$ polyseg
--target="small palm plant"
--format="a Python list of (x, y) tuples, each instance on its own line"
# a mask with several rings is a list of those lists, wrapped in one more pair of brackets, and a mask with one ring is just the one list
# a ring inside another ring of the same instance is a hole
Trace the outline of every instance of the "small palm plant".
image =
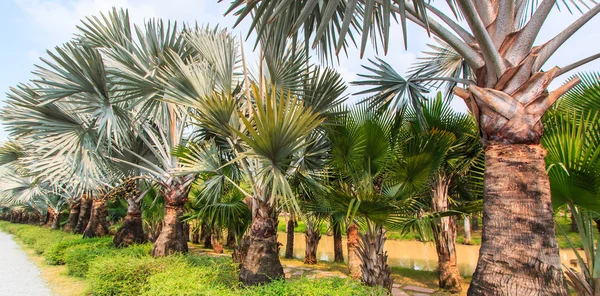
[[(568, 283), (579, 295), (596, 295), (600, 289), (600, 256), (596, 253), (600, 245), (596, 245), (595, 230), (592, 223), (600, 211), (600, 90), (600, 86), (598, 82), (598, 73), (585, 73), (580, 75), (582, 79), (582, 83), (569, 92), (560, 100), (555, 108), (545, 116), (544, 121), (546, 132), (542, 139), (542, 143), (548, 151), (546, 161), (553, 201), (553, 205), (556, 209), (566, 204), (570, 210), (576, 223), (583, 246), (585, 259), (581, 256), (572, 243), (571, 244), (575, 252), (580, 270), (565, 267)], [(567, 235), (561, 227), (562, 233)]]

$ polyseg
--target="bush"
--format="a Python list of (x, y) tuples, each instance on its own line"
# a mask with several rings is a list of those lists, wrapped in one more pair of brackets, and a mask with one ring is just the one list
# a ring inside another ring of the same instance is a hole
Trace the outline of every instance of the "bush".
[(229, 295), (236, 294), (234, 289), (238, 286), (237, 273), (236, 265), (232, 264), (231, 260), (227, 258), (216, 258), (205, 256), (184, 256), (186, 263), (179, 262), (175, 264), (171, 263), (164, 270), (149, 277), (147, 286), (142, 295), (161, 295), (165, 296), (172, 295)]
[(140, 295), (147, 283), (148, 277), (161, 271), (165, 270), (166, 266), (177, 263), (178, 257), (168, 257), (155, 259), (151, 257), (144, 257), (138, 258), (119, 255), (118, 256), (104, 257), (99, 258), (90, 263), (87, 277), (90, 284), (90, 291), (92, 295)]
[(72, 249), (76, 247), (79, 248), (90, 249), (101, 248), (105, 248), (109, 247), (112, 243), (112, 239), (108, 237), (93, 238), (87, 239), (81, 239), (81, 236), (77, 235), (73, 235), (74, 239), (64, 240), (50, 247), (46, 250), (44, 255), (46, 259), (47, 264), (52, 265), (62, 265), (66, 263), (66, 254)]
[(138, 258), (150, 256), (152, 245), (148, 244), (140, 245), (134, 245), (124, 249), (116, 249), (112, 244), (111, 238), (102, 238), (104, 239), (98, 239), (95, 244), (92, 242), (83, 244), (75, 245), (65, 251), (65, 262), (67, 266), (68, 274), (77, 277), (84, 277), (87, 275), (90, 263), (97, 258), (102, 257), (125, 256), (127, 257)]
[(287, 282), (281, 281), (275, 281), (267, 285), (246, 288), (241, 295), (253, 296), (286, 295), (294, 295), (303, 296), (322, 295), (324, 296), (329, 295), (333, 296), (340, 295), (387, 295), (387, 291), (381, 287), (374, 288), (366, 287), (359, 282), (351, 279), (331, 278), (312, 279), (304, 278)]
[(52, 264), (66, 264), (70, 275), (86, 278), (90, 286), (90, 295), (217, 295), (246, 295), (250, 296), (275, 295), (297, 295), (301, 296), (324, 295), (386, 295), (384, 289), (366, 287), (354, 280), (327, 278), (314, 280), (305, 278), (289, 281), (276, 281), (267, 285), (247, 288), (239, 285), (237, 265), (231, 262), (231, 258), (190, 255), (179, 255), (153, 259), (150, 255), (152, 244), (136, 245), (117, 250), (112, 244), (112, 238), (108, 237), (89, 239), (83, 239), (78, 236), (35, 226), (14, 224), (0, 221), (0, 229), (16, 236), (24, 243), (45, 256), (47, 261)]

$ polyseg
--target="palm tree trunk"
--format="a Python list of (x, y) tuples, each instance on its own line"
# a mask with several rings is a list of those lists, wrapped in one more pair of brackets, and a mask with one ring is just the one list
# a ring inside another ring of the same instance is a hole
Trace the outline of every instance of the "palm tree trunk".
[[(51, 224), (51, 228), (52, 230), (56, 230), (60, 229), (60, 212), (57, 212), (52, 209), (51, 216), (51, 220), (50, 218)], [(20, 219), (20, 221), (19, 223), (23, 222)], [(22, 220), (22, 212), (21, 214), (21, 218)]]
[(472, 244), (472, 240), (471, 236), (472, 236), (471, 222), (471, 218), (467, 216), (465, 216), (464, 219), (464, 237), (463, 244), (467, 245), (471, 245)]
[(350, 277), (354, 279), (359, 279), (362, 277), (361, 266), (361, 260), (358, 253), (359, 235), (358, 228), (356, 224), (353, 223), (348, 226), (347, 231), (347, 239), (348, 261), (348, 265)]
[(126, 215), (124, 219), (123, 224), (118, 230), (114, 237), (113, 242), (116, 248), (126, 247), (135, 244), (145, 243), (147, 241), (147, 237), (144, 233), (142, 217), (142, 212), (141, 205), (139, 201), (135, 202), (137, 197), (127, 199), (128, 206)]
[(187, 197), (189, 190), (189, 186), (186, 187), (181, 184), (175, 184), (171, 187), (165, 188), (161, 191), (165, 199), (165, 214), (161, 230), (154, 244), (152, 252), (152, 257), (162, 257), (177, 253), (187, 253), (188, 249), (187, 240), (184, 234), (182, 218), (184, 211), (184, 206), (187, 201)]
[[(440, 288), (450, 291), (454, 293), (459, 293), (462, 289), (462, 278), (458, 270), (456, 254), (456, 246), (457, 226), (455, 217), (442, 217), (437, 219), (434, 229), (434, 237), (438, 259), (438, 283)], [(434, 212), (444, 212), (449, 210), (448, 189), (451, 178), (438, 172), (434, 178), (432, 184), (432, 203)]]
[(221, 234), (220, 230), (218, 226), (215, 225), (211, 228), (213, 229), (211, 237), (211, 243), (213, 247), (213, 251), (216, 253), (223, 253), (224, 250), (221, 241)]
[(90, 216), (88, 224), (85, 229), (83, 233), (83, 237), (88, 238), (104, 236), (109, 234), (109, 228), (107, 220), (106, 220), (108, 213), (106, 202), (104, 198), (97, 199), (93, 198), (90, 212)]
[(332, 224), (333, 231), (334, 247), (334, 262), (344, 262), (343, 251), (342, 240), (342, 236), (341, 223), (337, 221), (333, 223)]
[(190, 240), (190, 226), (188, 222), (183, 222), (183, 226), (184, 236), (189, 243)]
[(80, 202), (79, 200), (77, 201), (70, 201), (70, 207), (69, 216), (66, 224), (63, 230), (66, 232), (73, 232), (76, 228), (80, 210)]
[(555, 232), (549, 180), (544, 162), (545, 150), (538, 144), (491, 144), (486, 147), (486, 163), (484, 181), (484, 213), (482, 241), (477, 267), (468, 292), (469, 295), (568, 295), (565, 279), (561, 267)]
[(317, 263), (317, 252), (318, 244), (321, 238), (320, 232), (317, 226), (311, 227), (307, 226), (305, 236), (305, 240), (306, 244), (305, 253), (304, 263), (306, 264), (313, 265)]
[(201, 238), (203, 242), (203, 247), (208, 249), (212, 248), (211, 236), (212, 234), (210, 228), (207, 223), (202, 223), (202, 227)]
[(376, 226), (373, 232), (367, 231), (364, 235), (360, 235), (361, 240), (358, 248), (358, 252), (361, 259), (362, 282), (368, 286), (381, 286), (391, 291), (393, 283), (391, 276), (391, 272), (387, 263), (387, 253), (384, 249), (384, 245), (386, 240), (385, 231), (382, 226)]
[(91, 210), (92, 203), (92, 199), (91, 196), (84, 195), (81, 199), (80, 206), (79, 216), (77, 222), (74, 232), (78, 234), (83, 234), (83, 233), (89, 222)]
[(247, 253), (243, 261), (240, 272), (240, 281), (246, 285), (255, 285), (267, 283), (284, 277), (283, 268), (279, 259), (278, 253), (277, 230), (277, 222), (273, 216), (273, 211), (268, 204), (255, 197), (253, 199), (253, 216), (251, 225), (249, 231), (249, 243)]
[(295, 225), (294, 219), (290, 218), (287, 222), (286, 232), (287, 238), (285, 257), (286, 258), (291, 259), (293, 258), (294, 238), (294, 223)]

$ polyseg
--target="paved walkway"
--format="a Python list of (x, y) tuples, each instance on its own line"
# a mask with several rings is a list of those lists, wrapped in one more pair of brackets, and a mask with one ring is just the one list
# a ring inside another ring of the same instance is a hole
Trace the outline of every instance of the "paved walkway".
[(40, 277), (40, 272), (34, 264), (28, 260), (27, 256), (16, 243), (12, 240), (12, 236), (0, 231), (0, 296), (13, 296), (17, 295), (22, 296), (50, 296), (51, 293), (45, 282)]

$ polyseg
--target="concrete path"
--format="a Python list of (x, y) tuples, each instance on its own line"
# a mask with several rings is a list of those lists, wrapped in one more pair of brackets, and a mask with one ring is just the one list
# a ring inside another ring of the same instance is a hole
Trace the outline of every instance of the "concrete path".
[(51, 293), (45, 282), (40, 277), (40, 272), (34, 264), (28, 260), (27, 256), (21, 249), (19, 245), (12, 240), (12, 236), (0, 231), (0, 296), (50, 296)]

